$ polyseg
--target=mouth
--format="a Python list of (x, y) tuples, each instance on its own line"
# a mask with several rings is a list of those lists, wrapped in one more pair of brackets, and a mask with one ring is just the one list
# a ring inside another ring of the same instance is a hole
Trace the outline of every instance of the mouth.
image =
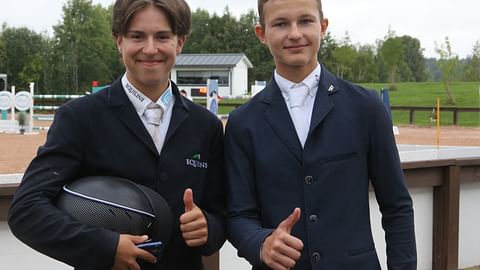
[(149, 67), (153, 67), (157, 65), (158, 65), (163, 62), (163, 60), (151, 59), (140, 59), (136, 61), (138, 64)]
[(308, 44), (297, 44), (293, 45), (290, 45), (284, 46), (284, 49), (291, 51), (298, 51), (303, 49), (304, 48), (308, 47)]

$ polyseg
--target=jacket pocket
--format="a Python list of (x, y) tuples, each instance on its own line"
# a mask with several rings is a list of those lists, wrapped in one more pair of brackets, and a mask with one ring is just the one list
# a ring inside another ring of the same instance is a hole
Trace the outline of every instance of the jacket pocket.
[(367, 247), (365, 248), (355, 249), (347, 251), (347, 256), (351, 257), (354, 256), (359, 256), (366, 255), (373, 252), (373, 253), (375, 252), (375, 248), (373, 247)]
[(332, 156), (328, 157), (323, 159), (323, 163), (326, 165), (332, 164), (334, 163), (346, 161), (350, 159), (354, 158), (358, 155), (357, 154), (356, 152), (350, 152), (352, 153), (348, 153)]

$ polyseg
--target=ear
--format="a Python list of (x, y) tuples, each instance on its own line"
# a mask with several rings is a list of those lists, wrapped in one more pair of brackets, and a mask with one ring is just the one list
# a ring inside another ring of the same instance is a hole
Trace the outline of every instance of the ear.
[(115, 34), (115, 38), (116, 46), (120, 54), (122, 53), (122, 49), (121, 51), (123, 40), (122, 36), (117, 34), (116, 36)]
[(327, 30), (329, 22), (327, 18), (324, 18), (321, 23), (321, 36), (323, 37), (325, 34)]
[(186, 36), (179, 36), (177, 37), (176, 54), (179, 55), (181, 53), (186, 40)]
[(255, 33), (260, 42), (264, 44), (267, 44), (267, 40), (265, 36), (265, 32), (263, 27), (259, 24), (258, 23), (255, 27)]

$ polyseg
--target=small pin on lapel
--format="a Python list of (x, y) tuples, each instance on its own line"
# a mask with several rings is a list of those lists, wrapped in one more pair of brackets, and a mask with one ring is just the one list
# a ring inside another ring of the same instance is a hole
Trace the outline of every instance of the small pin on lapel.
[(333, 92), (334, 88), (333, 84), (332, 86), (331, 84), (328, 89), (328, 92)]

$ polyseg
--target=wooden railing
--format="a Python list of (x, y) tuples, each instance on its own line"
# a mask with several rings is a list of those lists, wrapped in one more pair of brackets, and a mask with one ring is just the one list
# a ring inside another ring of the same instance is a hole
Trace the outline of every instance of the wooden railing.
[[(436, 110), (435, 106), (402, 106), (392, 105), (391, 108), (392, 111), (409, 111), (409, 125), (414, 125), (415, 111), (427, 111), (432, 112)], [(480, 114), (480, 107), (441, 107), (440, 110), (442, 112), (448, 111), (449, 112), (453, 112), (453, 125), (458, 125), (458, 116), (460, 112), (479, 112)]]

